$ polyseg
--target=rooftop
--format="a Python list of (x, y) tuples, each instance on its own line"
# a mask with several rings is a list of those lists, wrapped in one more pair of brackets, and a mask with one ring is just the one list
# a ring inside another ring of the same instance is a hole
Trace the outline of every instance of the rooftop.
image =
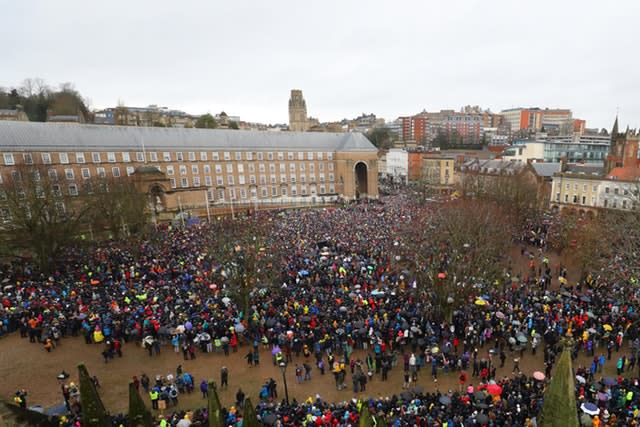
[(362, 133), (339, 133), (275, 132), (214, 129), (197, 129), (175, 128), (89, 125), (68, 126), (63, 124), (28, 122), (0, 122), (0, 151), (51, 151), (104, 149), (121, 150), (141, 149), (152, 150), (181, 150), (216, 149), (257, 150), (333, 151), (377, 152), (375, 147)]

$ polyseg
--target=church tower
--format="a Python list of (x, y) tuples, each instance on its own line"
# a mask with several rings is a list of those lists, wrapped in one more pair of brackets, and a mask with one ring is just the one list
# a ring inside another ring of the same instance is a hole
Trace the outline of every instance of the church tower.
[(302, 94), (302, 90), (291, 90), (291, 96), (289, 100), (289, 130), (303, 132), (308, 129), (307, 110), (305, 101)]

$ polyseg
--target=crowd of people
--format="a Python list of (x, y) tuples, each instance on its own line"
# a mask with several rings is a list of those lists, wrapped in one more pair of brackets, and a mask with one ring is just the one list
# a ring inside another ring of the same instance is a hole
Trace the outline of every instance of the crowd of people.
[[(546, 253), (549, 218), (527, 221), (514, 236), (514, 244), (521, 244), (524, 269), (511, 268), (501, 277), (474, 278), (473, 290), (447, 319), (432, 313), (430, 289), (418, 283), (414, 272), (397, 258), (397, 246), (408, 245), (412, 218), (427, 215), (436, 207), (412, 202), (412, 194), (400, 193), (378, 202), (323, 209), (262, 212), (243, 219), (222, 219), (213, 224), (160, 230), (150, 240), (109, 243), (81, 248), (68, 248), (52, 273), (44, 275), (28, 263), (14, 263), (1, 271), (2, 333), (14, 332), (54, 352), (66, 336), (83, 336), (86, 343), (102, 343), (105, 364), (122, 356), (123, 343), (138, 342), (154, 358), (168, 347), (187, 360), (195, 359), (199, 353), (216, 352), (247, 357), (248, 364), (257, 364), (267, 351), (269, 363), (297, 363), (301, 355), (314, 361), (299, 365), (301, 382), (310, 378), (312, 370), (334, 374), (336, 389), (366, 393), (367, 382), (375, 376), (384, 381), (392, 374), (403, 376), (404, 388), (391, 397), (330, 403), (318, 398), (303, 402), (278, 403), (272, 391), (257, 406), (259, 417), (279, 425), (353, 425), (363, 404), (393, 425), (535, 425), (541, 406), (545, 382), (520, 371), (520, 359), (543, 352), (544, 364), (540, 378), (549, 377), (564, 337), (574, 338), (574, 357), (584, 353), (603, 365), (623, 357), (620, 374), (635, 366), (640, 345), (636, 324), (640, 307), (638, 290), (605, 275), (587, 277), (580, 285), (568, 283), (566, 267), (551, 265)], [(234, 291), (230, 263), (247, 250), (278, 253), (272, 283), (262, 283), (250, 296), (250, 304), (243, 307)], [(622, 406), (617, 390), (633, 390), (638, 384), (621, 379), (596, 391), (609, 394), (609, 399), (595, 401), (602, 420), (607, 410), (609, 426), (614, 413), (620, 425), (638, 417), (627, 406), (636, 403), (636, 394)], [(243, 221), (254, 224), (254, 231), (269, 222), (271, 234), (259, 237), (261, 247), (245, 247), (231, 240), (233, 258), (221, 253), (218, 231)], [(423, 392), (414, 388), (419, 375), (435, 382), (447, 371), (458, 374), (460, 389), (444, 394)], [(159, 378), (149, 389), (175, 405), (185, 375), (181, 372), (171, 379)], [(577, 366), (588, 383), (599, 380), (597, 368)], [(512, 378), (497, 378), (496, 369), (512, 363)], [(583, 402), (594, 401), (589, 386), (576, 389)], [(192, 424), (206, 416), (206, 410), (187, 413)], [(235, 409), (226, 411), (231, 426), (241, 414)], [(170, 424), (185, 417), (178, 413), (162, 420)], [(501, 388), (499, 395), (485, 391), (491, 384)], [(198, 386), (192, 377), (190, 391)]]

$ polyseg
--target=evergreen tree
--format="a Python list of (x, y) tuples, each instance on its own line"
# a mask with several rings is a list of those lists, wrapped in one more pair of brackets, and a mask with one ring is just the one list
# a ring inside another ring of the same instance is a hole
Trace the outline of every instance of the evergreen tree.
[(556, 371), (544, 396), (544, 403), (540, 417), (541, 419), (539, 425), (542, 427), (579, 427), (575, 394), (574, 375), (572, 370), (571, 351), (571, 346), (570, 342), (565, 342), (564, 349), (556, 367)]
[(153, 427), (153, 418), (151, 413), (146, 407), (144, 402), (134, 384), (135, 383), (129, 383), (129, 411), (127, 417), (128, 426), (133, 427), (143, 426), (144, 427)]
[(374, 426), (374, 422), (373, 418), (370, 413), (367, 405), (366, 404), (362, 406), (362, 411), (361, 409), (360, 416), (358, 426), (361, 427), (372, 427)]
[(255, 410), (255, 408), (248, 397), (245, 401), (244, 405), (243, 418), (243, 422), (242, 427), (261, 427), (262, 425), (258, 419)]
[(82, 426), (91, 427), (111, 427), (111, 422), (110, 417), (103, 404), (92, 380), (85, 366), (82, 364), (78, 365), (81, 411)]
[(208, 398), (208, 411), (209, 427), (224, 427), (224, 422), (222, 414), (222, 408), (217, 391), (216, 385), (214, 381), (209, 381), (208, 388), (209, 393)]

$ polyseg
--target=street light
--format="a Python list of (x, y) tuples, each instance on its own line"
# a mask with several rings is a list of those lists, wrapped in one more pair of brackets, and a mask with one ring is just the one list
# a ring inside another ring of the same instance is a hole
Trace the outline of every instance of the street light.
[(287, 405), (289, 405), (289, 401), (288, 388), (286, 377), (286, 370), (287, 366), (286, 362), (282, 361), (278, 364), (282, 372), (283, 381), (285, 392), (285, 400)]

